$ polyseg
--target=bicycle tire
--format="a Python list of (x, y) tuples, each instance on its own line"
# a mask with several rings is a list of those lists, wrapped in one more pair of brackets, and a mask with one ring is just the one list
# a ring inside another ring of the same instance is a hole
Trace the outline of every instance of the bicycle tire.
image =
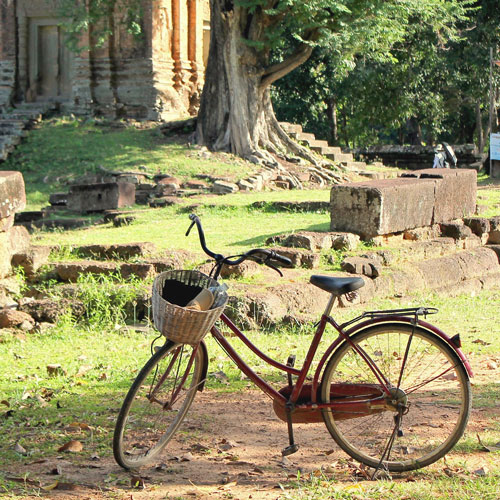
[[(197, 392), (201, 387), (207, 362), (205, 350), (200, 345), (194, 353), (194, 346), (178, 344), (168, 341), (147, 362), (136, 377), (125, 398), (116, 421), (113, 440), (113, 451), (115, 459), (119, 465), (126, 469), (134, 469), (152, 462), (167, 445), (185, 417)], [(185, 373), (189, 366), (189, 373)]]
[[(350, 339), (375, 361), (392, 386), (403, 390), (409, 404), (407, 413), (396, 416), (395, 411), (385, 409), (378, 413), (366, 414), (359, 416), (336, 413), (329, 409), (323, 410), (323, 418), (332, 437), (341, 448), (354, 459), (368, 466), (393, 472), (400, 472), (418, 469), (429, 465), (441, 458), (453, 448), (463, 434), (468, 421), (471, 405), (470, 381), (462, 362), (453, 349), (437, 335), (425, 329), (402, 323), (392, 323), (369, 327), (353, 335)], [(380, 384), (365, 362), (353, 349), (349, 343), (344, 341), (331, 356), (324, 372), (321, 384), (322, 402), (330, 402), (330, 390), (331, 384), (354, 380), (359, 383)], [(410, 335), (412, 335), (404, 372), (399, 385), (400, 372)], [(388, 456), (384, 450), (393, 434), (394, 440)], [(403, 398), (402, 393), (393, 388), (395, 398)]]

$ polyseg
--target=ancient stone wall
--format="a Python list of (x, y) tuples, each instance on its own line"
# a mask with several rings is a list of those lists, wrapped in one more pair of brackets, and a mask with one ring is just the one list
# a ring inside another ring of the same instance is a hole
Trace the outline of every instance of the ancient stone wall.
[[(3, 171), (0, 174), (0, 280), (4, 278), (10, 273), (11, 265), (12, 249), (16, 243), (17, 233), (13, 230), (15, 213), (24, 209), (26, 204), (24, 181), (21, 172)], [(0, 296), (1, 294), (1, 285), (0, 287)]]
[(104, 21), (113, 33), (103, 47), (97, 47), (95, 33), (98, 27), (91, 27), (89, 32), (82, 34), (81, 46), (91, 48), (78, 53), (70, 52), (64, 42), (63, 19), (58, 16), (55, 0), (17, 0), (17, 11), (12, 0), (4, 0), (0, 5), (0, 106), (8, 101), (15, 91), (19, 99), (28, 101), (41, 100), (57, 101), (69, 111), (79, 113), (94, 111), (112, 117), (130, 117), (152, 119), (172, 119), (196, 113), (203, 82), (204, 68), (204, 33), (207, 0), (158, 0), (154, 2), (143, 0), (143, 37), (137, 38), (128, 33), (124, 24), (126, 12), (116, 10), (115, 15)]
[[(352, 151), (353, 154), (361, 159), (369, 162), (378, 161), (382, 161), (384, 165), (407, 169), (420, 169), (432, 167), (435, 153), (435, 147), (431, 146), (419, 146), (380, 145), (363, 148), (358, 148)], [(484, 160), (482, 155), (477, 153), (473, 144), (467, 144), (463, 145), (452, 145), (458, 160), (458, 166), (466, 168)]]
[(5, 0), (0, 3), (0, 107), (8, 104), (13, 95), (15, 86), (16, 68), (16, 46), (14, 0)]

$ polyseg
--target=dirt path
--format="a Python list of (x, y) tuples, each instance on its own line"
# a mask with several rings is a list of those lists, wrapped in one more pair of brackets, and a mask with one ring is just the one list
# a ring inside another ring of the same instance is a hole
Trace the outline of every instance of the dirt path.
[[(55, 455), (42, 461), (22, 464), (13, 464), (5, 470), (10, 478), (32, 478), (23, 486), (20, 482), (17, 494), (26, 499), (37, 498), (41, 495), (62, 500), (111, 499), (125, 500), (199, 498), (223, 499), (228, 498), (263, 500), (283, 498), (282, 486), (296, 479), (298, 470), (303, 477), (321, 470), (335, 479), (341, 485), (363, 478), (363, 471), (336, 446), (323, 424), (299, 425), (294, 426), (300, 451), (283, 461), (280, 450), (288, 444), (286, 424), (275, 416), (269, 399), (258, 391), (247, 389), (239, 393), (207, 391), (198, 395), (181, 431), (157, 462), (134, 473), (122, 470), (111, 458), (85, 457), (77, 453)], [(483, 410), (473, 409), (467, 433), (473, 436), (486, 430), (491, 422), (500, 419), (499, 405)], [(483, 369), (479, 363), (476, 370), (475, 384), (487, 383), (499, 375), (498, 371)], [(484, 461), (485, 453), (477, 452), (464, 456), (471, 467)], [(440, 472), (445, 465), (441, 462), (431, 467)]]

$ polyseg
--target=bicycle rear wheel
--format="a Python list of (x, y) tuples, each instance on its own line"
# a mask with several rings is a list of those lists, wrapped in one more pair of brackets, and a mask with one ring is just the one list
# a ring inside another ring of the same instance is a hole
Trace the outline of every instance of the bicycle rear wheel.
[[(360, 414), (336, 413), (329, 409), (323, 411), (324, 421), (332, 437), (343, 450), (358, 461), (372, 467), (397, 472), (412, 470), (427, 466), (442, 457), (455, 445), (462, 435), (467, 423), (471, 405), (471, 395), (469, 378), (463, 364), (453, 349), (438, 336), (424, 329), (406, 324), (394, 323), (370, 327), (352, 336), (352, 342), (374, 361), (390, 384), (392, 394), (377, 412)], [(349, 343), (343, 342), (330, 358), (324, 373), (321, 386), (321, 394), (324, 402), (330, 402), (330, 386), (336, 383), (355, 383), (379, 384), (378, 380), (362, 358)], [(400, 403), (398, 411), (396, 401)], [(408, 354), (404, 363), (406, 350)]]
[(206, 351), (200, 344), (196, 346), (184, 345), (167, 342), (146, 363), (134, 381), (124, 401), (116, 422), (113, 443), (114, 456), (119, 465), (127, 469), (133, 469), (144, 465), (155, 459), (168, 443), (180, 425), (192, 403), (197, 391), (203, 386), (206, 363)]

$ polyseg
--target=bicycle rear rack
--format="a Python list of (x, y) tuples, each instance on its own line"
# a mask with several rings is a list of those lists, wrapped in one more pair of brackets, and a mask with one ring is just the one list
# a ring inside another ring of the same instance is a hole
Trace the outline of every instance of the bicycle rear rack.
[(421, 315), (425, 318), (429, 315), (438, 313), (438, 309), (430, 307), (418, 307), (416, 308), (411, 308), (397, 309), (385, 310), (367, 311), (353, 319), (340, 325), (341, 330), (347, 327), (366, 318), (373, 319), (388, 316), (401, 316), (414, 318), (416, 322)]

